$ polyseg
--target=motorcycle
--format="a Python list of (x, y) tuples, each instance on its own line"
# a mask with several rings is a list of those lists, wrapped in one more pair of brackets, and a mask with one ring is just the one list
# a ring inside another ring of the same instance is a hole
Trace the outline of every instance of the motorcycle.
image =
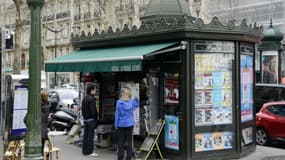
[[(50, 101), (51, 109), (51, 111), (49, 117), (49, 122), (48, 127), (50, 130), (51, 131), (65, 131), (69, 132), (73, 125), (74, 125), (78, 123), (78, 115), (72, 110), (61, 107), (59, 107), (57, 102), (53, 101)], [(78, 104), (73, 104), (76, 105)]]

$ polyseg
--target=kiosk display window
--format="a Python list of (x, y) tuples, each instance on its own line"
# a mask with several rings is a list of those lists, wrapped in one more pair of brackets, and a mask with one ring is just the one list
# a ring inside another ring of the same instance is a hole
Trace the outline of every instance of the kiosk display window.
[(208, 41), (204, 43), (195, 43), (194, 47), (195, 49), (195, 90), (194, 92), (195, 96), (194, 100), (195, 104), (195, 126), (206, 126), (210, 125), (231, 124), (232, 122), (232, 64), (234, 49), (234, 44), (230, 42), (222, 42)]
[(242, 126), (241, 137), (242, 143), (240, 145), (245, 146), (253, 144), (254, 135), (253, 133), (254, 119), (255, 121), (254, 114), (253, 106), (254, 107), (253, 103), (254, 101), (253, 97), (254, 75), (254, 56), (253, 58), (254, 52), (254, 46), (251, 44), (242, 43), (240, 46), (240, 54), (241, 52), (240, 59), (240, 94), (241, 92), (240, 99), (240, 108), (241, 106), (240, 112), (241, 118), (240, 116)]
[(245, 46), (241, 46), (241, 55), (242, 53), (240, 60), (240, 66), (241, 88), (240, 86), (241, 94), (241, 122), (245, 122), (253, 120), (253, 52), (252, 54), (253, 49)]
[(235, 46), (233, 42), (217, 41), (197, 41), (194, 45), (194, 61), (195, 59), (194, 68), (194, 104), (193, 111), (195, 119), (194, 124), (194, 137), (195, 141), (193, 142), (195, 146), (194, 152), (198, 153), (199, 152), (232, 149), (234, 145), (233, 118), (233, 92), (234, 94), (233, 85), (233, 73)]

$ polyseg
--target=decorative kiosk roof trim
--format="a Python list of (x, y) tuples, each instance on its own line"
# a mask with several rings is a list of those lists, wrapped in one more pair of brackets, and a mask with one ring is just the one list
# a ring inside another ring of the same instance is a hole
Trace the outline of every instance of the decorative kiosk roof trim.
[(107, 31), (101, 31), (100, 34), (96, 28), (94, 33), (87, 33), (87, 34), (83, 31), (79, 34), (71, 34), (72, 42), (75, 47), (80, 47), (82, 48), (96, 46), (100, 46), (100, 44), (97, 45), (94, 43), (103, 42), (106, 44), (106, 42), (111, 41), (117, 44), (123, 43), (121, 41), (126, 41), (129, 45), (131, 41), (135, 38), (136, 41), (140, 41), (140, 38), (142, 42), (151, 41), (157, 41), (181, 39), (190, 38), (188, 39), (197, 38), (197, 34), (199, 34), (199, 39), (219, 39), (219, 36), (225, 40), (229, 39), (232, 40), (251, 41), (256, 42), (260, 41), (260, 36), (262, 32), (263, 28), (256, 25), (256, 23), (253, 25), (248, 25), (246, 19), (243, 20), (240, 25), (235, 25), (234, 21), (230, 21), (225, 25), (221, 23), (217, 17), (214, 17), (209, 24), (205, 24), (202, 19), (184, 15), (179, 17), (164, 17), (160, 16), (159, 18), (146, 20), (142, 21), (141, 27), (134, 26), (130, 29), (126, 23), (121, 31), (118, 27), (114, 32), (113, 27), (109, 27)]

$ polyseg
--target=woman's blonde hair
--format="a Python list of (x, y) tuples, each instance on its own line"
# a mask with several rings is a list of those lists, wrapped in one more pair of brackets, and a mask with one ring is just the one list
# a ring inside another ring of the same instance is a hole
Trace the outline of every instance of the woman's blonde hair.
[(129, 101), (130, 100), (132, 96), (131, 89), (127, 87), (124, 87), (121, 91), (121, 98), (120, 99), (125, 101)]
[(42, 90), (41, 93), (41, 101), (45, 103), (49, 102), (48, 101), (48, 94), (47, 90)]

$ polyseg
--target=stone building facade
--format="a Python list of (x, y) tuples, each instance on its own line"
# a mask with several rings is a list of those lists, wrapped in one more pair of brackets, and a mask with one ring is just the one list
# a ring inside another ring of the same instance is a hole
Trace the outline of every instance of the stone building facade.
[[(71, 33), (78, 33), (84, 31), (93, 33), (96, 28), (99, 32), (106, 31), (109, 27), (123, 29), (125, 23), (131, 28), (133, 25), (140, 26), (140, 21), (139, 17), (143, 16), (149, 1), (150, 0), (46, 0), (42, 10), (42, 48), (43, 54), (42, 65), (45, 60), (70, 53), (74, 50), (71, 44)], [(30, 22), (30, 11), (27, 5), (23, 4), (21, 9), (22, 13), (21, 18), (23, 21), (23, 26), (21, 34), (21, 70), (26, 71), (28, 70), (29, 56)], [(1, 5), (0, 10), (0, 25), (10, 30), (14, 30), (15, 24), (16, 9), (13, 1), (0, 0)], [(204, 0), (187, 0), (193, 16), (205, 18), (204, 17), (202, 4)], [(74, 83), (76, 80), (72, 77), (77, 77), (72, 73), (58, 73), (58, 84), (67, 83)], [(12, 67), (14, 49), (6, 50), (5, 61), (7, 67)], [(47, 73), (47, 83), (51, 84), (54, 74), (52, 73)], [(27, 2), (23, 0), (25, 4)]]

